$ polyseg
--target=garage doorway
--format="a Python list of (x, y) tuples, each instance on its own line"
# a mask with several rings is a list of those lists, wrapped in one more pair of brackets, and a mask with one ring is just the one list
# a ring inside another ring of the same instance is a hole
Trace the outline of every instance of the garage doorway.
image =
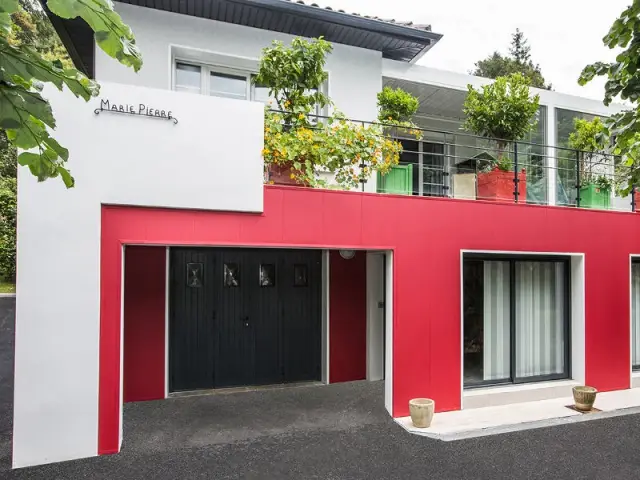
[(229, 248), (170, 248), (169, 296), (169, 392), (310, 381), (319, 381), (321, 377), (321, 299), (322, 283), (321, 250), (303, 250)]

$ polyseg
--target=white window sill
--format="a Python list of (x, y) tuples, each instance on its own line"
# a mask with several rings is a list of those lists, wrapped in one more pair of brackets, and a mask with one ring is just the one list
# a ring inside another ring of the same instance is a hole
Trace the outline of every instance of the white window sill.
[(570, 398), (572, 395), (571, 388), (581, 384), (577, 381), (569, 379), (564, 380), (546, 381), (535, 383), (494, 386), (486, 387), (463, 391), (462, 402), (462, 408), (467, 409), (514, 404), (520, 403), (559, 398)]
[(566, 379), (562, 380), (557, 380), (519, 384), (499, 385), (475, 388), (463, 391), (463, 396), (466, 397), (481, 396), (481, 395), (505, 393), (511, 392), (537, 390), (546, 388), (569, 387), (580, 385), (580, 383), (571, 379)]

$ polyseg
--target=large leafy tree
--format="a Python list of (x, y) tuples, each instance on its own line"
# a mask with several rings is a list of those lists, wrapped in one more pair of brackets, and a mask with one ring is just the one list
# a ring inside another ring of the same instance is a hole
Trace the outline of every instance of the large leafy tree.
[(551, 89), (552, 85), (547, 83), (541, 72), (539, 65), (534, 63), (531, 59), (531, 48), (528, 43), (528, 40), (524, 37), (524, 33), (517, 29), (512, 36), (512, 40), (508, 56), (495, 51), (486, 58), (475, 63), (475, 69), (470, 72), (473, 75), (495, 79), (500, 77), (518, 73), (529, 79), (531, 86), (544, 89)]
[[(21, 6), (18, 0), (0, 0), (0, 129), (4, 131), (11, 145), (24, 151), (18, 157), (18, 163), (26, 167), (41, 181), (59, 176), (67, 187), (72, 187), (75, 181), (65, 166), (70, 152), (55, 140), (49, 132), (57, 126), (49, 102), (41, 95), (43, 84), (49, 83), (61, 90), (66, 87), (77, 97), (87, 100), (99, 94), (99, 85), (74, 68), (66, 65), (53, 44), (50, 52), (36, 49), (26, 36), (17, 36), (16, 31), (29, 31), (17, 25), (24, 17), (20, 14), (28, 10)], [(142, 66), (142, 59), (131, 30), (115, 11), (111, 0), (46, 0), (47, 8), (54, 14), (65, 19), (82, 18), (94, 32), (97, 46), (110, 56), (137, 71)]]
[(614, 22), (603, 40), (604, 45), (612, 49), (622, 49), (613, 62), (597, 62), (584, 67), (578, 81), (583, 86), (598, 76), (606, 77), (604, 100), (605, 105), (610, 105), (613, 100), (618, 97), (630, 104), (629, 108), (604, 120), (606, 128), (605, 134), (609, 139), (615, 154), (623, 157), (625, 163), (618, 173), (623, 172), (627, 180), (627, 185), (621, 189), (622, 193), (628, 193), (633, 185), (640, 186), (640, 23), (640, 0), (633, 0), (632, 5), (626, 8)]

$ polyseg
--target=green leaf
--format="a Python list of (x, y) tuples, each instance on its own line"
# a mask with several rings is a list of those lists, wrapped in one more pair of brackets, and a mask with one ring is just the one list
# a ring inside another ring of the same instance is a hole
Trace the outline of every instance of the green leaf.
[(63, 70), (57, 67), (51, 62), (46, 61), (36, 52), (30, 48), (24, 46), (18, 47), (9, 44), (6, 38), (0, 36), (0, 67), (3, 77), (21, 85), (33, 85), (35, 80), (52, 83), (60, 90), (66, 85), (77, 97), (81, 97), (86, 100), (99, 94), (99, 88), (96, 82), (89, 79), (77, 70), (72, 68)]
[(71, 175), (69, 171), (63, 167), (59, 166), (57, 170), (61, 177), (64, 183), (67, 188), (73, 188), (75, 184), (75, 180)]
[(0, 31), (2, 31), (7, 35), (11, 32), (12, 26), (11, 14), (19, 10), (19, 5), (18, 0), (0, 0)]
[(124, 65), (132, 67), (136, 72), (142, 67), (142, 56), (135, 43), (135, 39), (130, 29), (115, 11), (111, 0), (48, 0), (47, 5), (51, 12), (63, 18), (68, 19), (80, 17), (94, 30), (97, 44), (104, 52)]

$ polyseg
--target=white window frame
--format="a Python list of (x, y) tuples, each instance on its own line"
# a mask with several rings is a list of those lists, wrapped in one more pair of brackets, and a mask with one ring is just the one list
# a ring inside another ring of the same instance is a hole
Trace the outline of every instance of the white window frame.
[[(239, 68), (230, 67), (219, 65), (213, 65), (176, 57), (173, 62), (172, 73), (172, 90), (176, 91), (176, 78), (177, 64), (182, 64), (199, 67), (201, 76), (200, 94), (207, 95), (211, 95), (210, 90), (210, 79), (212, 73), (246, 78), (246, 96), (244, 100), (255, 101), (255, 86), (252, 81), (252, 77), (256, 75), (258, 71)], [(327, 115), (327, 109), (317, 106), (315, 115), (322, 116)], [(327, 92), (328, 88), (328, 81), (321, 86), (321, 92)], [(271, 108), (278, 108), (275, 104)], [(227, 99), (233, 97), (223, 97)]]

